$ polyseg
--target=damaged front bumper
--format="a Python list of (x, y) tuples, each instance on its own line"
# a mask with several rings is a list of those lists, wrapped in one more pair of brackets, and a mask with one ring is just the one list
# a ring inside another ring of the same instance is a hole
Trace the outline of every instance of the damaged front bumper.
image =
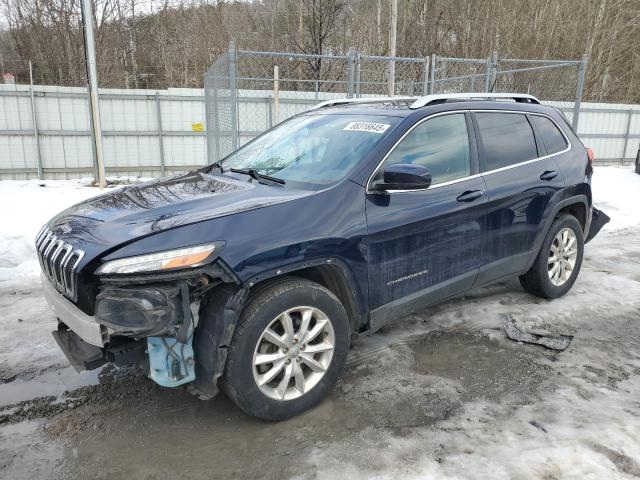
[(45, 298), (57, 317), (69, 328), (73, 330), (79, 338), (90, 345), (101, 348), (109, 341), (109, 332), (106, 326), (100, 325), (96, 320), (95, 316), (90, 316), (84, 313), (65, 297), (53, 286), (45, 275), (41, 272), (41, 281), (43, 288)]
[(162, 386), (175, 387), (195, 380), (195, 358), (192, 344), (195, 326), (197, 321), (199, 301), (192, 301), (187, 280), (174, 280), (169, 282), (132, 285), (103, 285), (96, 298), (95, 315), (87, 315), (59, 293), (46, 277), (41, 277), (46, 299), (59, 320), (58, 329), (52, 333), (59, 346), (69, 361), (78, 371), (95, 369), (106, 363), (112, 363), (121, 366), (136, 363), (146, 366), (150, 378)]

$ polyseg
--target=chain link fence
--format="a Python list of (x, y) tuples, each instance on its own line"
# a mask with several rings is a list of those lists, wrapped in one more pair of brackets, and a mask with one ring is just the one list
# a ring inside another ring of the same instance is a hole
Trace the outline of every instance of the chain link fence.
[(477, 92), (488, 92), (490, 89), (491, 63), (491, 59), (477, 59), (461, 58), (443, 57), (432, 55), (431, 60), (429, 94), (450, 93)]
[[(237, 148), (277, 123), (305, 110), (322, 101), (329, 99), (387, 95), (391, 92), (397, 95), (424, 95), (428, 89), (428, 59), (370, 56), (361, 54), (353, 48), (345, 55), (320, 55), (236, 50), (232, 41), (228, 51), (215, 62), (204, 76), (207, 128), (208, 138), (208, 161), (213, 162), (223, 158)], [(395, 72), (391, 83), (389, 71)]]
[[(387, 95), (391, 92), (396, 95), (420, 96), (426, 94), (428, 89), (428, 60), (417, 58), (372, 56), (357, 54), (355, 60), (354, 96), (359, 97), (370, 95)], [(390, 74), (391, 69), (395, 74), (392, 82)]]
[(395, 95), (418, 96), (429, 94), (473, 92), (508, 92), (529, 93), (564, 110), (576, 129), (587, 60), (555, 60), (500, 59), (496, 53), (485, 59), (476, 59), (433, 56), (426, 58), (389, 57), (365, 55), (352, 48), (344, 55), (317, 55), (274, 52), (237, 51), (232, 41), (228, 51), (215, 62), (205, 76), (206, 119), (208, 138), (208, 158), (210, 162), (216, 161), (277, 123), (298, 113), (323, 100), (335, 98)]
[(228, 52), (219, 57), (206, 73), (204, 78), (205, 98), (205, 115), (207, 126), (207, 156), (210, 160), (223, 158), (238, 147), (237, 93), (235, 61), (235, 52), (232, 47)]
[(488, 59), (474, 59), (432, 56), (431, 77), (429, 93), (496, 92), (511, 92), (526, 93), (534, 95), (543, 101), (551, 103), (555, 106), (566, 110), (567, 117), (573, 124), (574, 129), (577, 129), (580, 106), (584, 84), (586, 65), (586, 56), (579, 60), (541, 60), (500, 58), (495, 51)]

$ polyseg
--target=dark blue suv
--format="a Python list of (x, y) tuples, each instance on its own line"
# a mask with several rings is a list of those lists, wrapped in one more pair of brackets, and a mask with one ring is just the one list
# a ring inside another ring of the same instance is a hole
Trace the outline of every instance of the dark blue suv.
[(540, 104), (534, 96), (512, 94), (471, 94), (328, 101), (280, 124), (217, 163), (195, 171), (121, 189), (75, 205), (50, 220), (35, 240), (47, 299), (60, 321), (55, 338), (74, 366), (91, 370), (109, 361), (119, 365), (140, 363), (155, 382), (168, 387), (183, 385), (203, 399), (214, 396), (220, 385), (237, 405), (247, 413), (270, 420), (287, 418), (314, 406), (330, 391), (344, 367), (352, 335), (376, 330), (389, 321), (491, 282), (518, 275), (525, 290), (545, 298), (561, 297), (572, 287), (580, 269), (585, 241), (597, 232), (607, 217), (591, 207), (592, 158), (558, 110)]

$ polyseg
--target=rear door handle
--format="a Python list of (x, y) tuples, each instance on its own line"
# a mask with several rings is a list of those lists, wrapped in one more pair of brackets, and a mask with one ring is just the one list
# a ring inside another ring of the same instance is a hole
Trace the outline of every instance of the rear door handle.
[(457, 201), (462, 202), (471, 202), (481, 197), (483, 194), (481, 190), (474, 190), (472, 191), (466, 191), (457, 197)]
[(545, 171), (540, 175), (540, 179), (542, 180), (549, 181), (557, 177), (558, 173), (555, 171)]

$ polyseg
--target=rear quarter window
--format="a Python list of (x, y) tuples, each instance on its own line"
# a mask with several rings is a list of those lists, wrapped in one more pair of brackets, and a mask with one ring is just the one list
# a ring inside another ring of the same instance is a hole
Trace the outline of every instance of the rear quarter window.
[(546, 148), (547, 154), (551, 155), (566, 149), (568, 145), (565, 138), (553, 121), (546, 117), (538, 115), (531, 115), (530, 118), (541, 138)]
[(532, 127), (524, 114), (514, 113), (499, 113), (488, 112), (475, 114), (483, 149), (483, 154), (486, 172), (537, 158), (538, 152)]

